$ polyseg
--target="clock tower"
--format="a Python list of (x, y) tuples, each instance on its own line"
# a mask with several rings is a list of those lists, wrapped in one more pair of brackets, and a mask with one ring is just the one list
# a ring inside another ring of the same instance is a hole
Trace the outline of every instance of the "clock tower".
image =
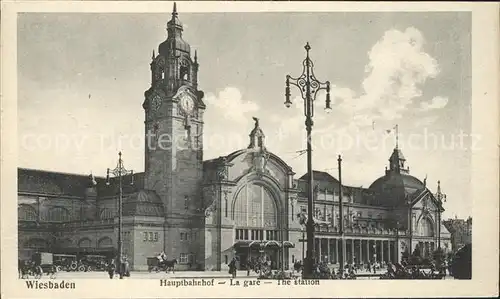
[(172, 16), (167, 25), (167, 39), (159, 45), (157, 54), (153, 51), (151, 65), (151, 86), (145, 93), (145, 100), (143, 104), (145, 115), (145, 189), (154, 190), (161, 199), (165, 208), (164, 241), (163, 248), (169, 259), (180, 259), (189, 258), (194, 265), (193, 259), (202, 258), (201, 241), (202, 221), (199, 216), (201, 207), (201, 190), (203, 151), (202, 137), (203, 133), (203, 114), (205, 106), (202, 100), (204, 93), (198, 89), (197, 74), (199, 68), (196, 50), (192, 58), (190, 46), (182, 37), (183, 28), (174, 3)]

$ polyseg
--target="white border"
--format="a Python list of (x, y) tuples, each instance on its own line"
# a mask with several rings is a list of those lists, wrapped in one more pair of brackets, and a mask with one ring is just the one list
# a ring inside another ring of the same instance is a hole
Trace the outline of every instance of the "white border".
[(472, 191), (474, 228), (473, 257), (473, 279), (469, 281), (446, 280), (440, 281), (391, 281), (387, 280), (347, 281), (322, 281), (321, 286), (304, 286), (278, 287), (274, 284), (257, 287), (239, 288), (220, 285), (211, 288), (201, 287), (183, 288), (159, 287), (159, 280), (75, 280), (78, 289), (69, 291), (27, 290), (25, 282), (17, 279), (16, 261), (17, 253), (17, 105), (17, 73), (16, 56), (17, 12), (158, 12), (170, 13), (173, 2), (96, 2), (26, 1), (6, 2), (2, 4), (2, 23), (1, 124), (1, 239), (2, 243), (1, 274), (2, 297), (9, 298), (97, 298), (120, 297), (128, 298), (173, 297), (181, 298), (192, 297), (216, 298), (265, 297), (389, 297), (489, 296), (498, 295), (499, 235), (498, 227), (499, 203), (499, 179), (498, 84), (499, 80), (498, 23), (498, 3), (455, 3), (421, 2), (416, 3), (360, 2), (292, 2), (179, 2), (184, 13), (197, 12), (328, 11), (472, 11), (472, 100), (472, 133), (482, 135), (481, 151), (472, 154)]

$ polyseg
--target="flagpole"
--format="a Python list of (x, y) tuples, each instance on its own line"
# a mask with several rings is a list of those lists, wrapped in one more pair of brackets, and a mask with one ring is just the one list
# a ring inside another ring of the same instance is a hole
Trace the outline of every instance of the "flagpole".
[(396, 141), (396, 149), (398, 149), (399, 135), (398, 128), (398, 124), (395, 125)]

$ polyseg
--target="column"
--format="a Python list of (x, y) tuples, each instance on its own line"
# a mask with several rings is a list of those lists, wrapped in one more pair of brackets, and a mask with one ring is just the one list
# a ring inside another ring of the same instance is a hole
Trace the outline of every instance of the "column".
[(397, 241), (395, 241), (394, 244), (394, 249), (393, 258), (395, 263), (399, 263), (398, 256), (399, 251), (399, 247), (397, 246), (399, 246)]
[(381, 259), (380, 257), (381, 262), (385, 261), (384, 254), (384, 241), (382, 240), (380, 241), (381, 247)]
[(335, 259), (334, 262), (337, 264), (339, 262), (338, 257), (338, 239), (334, 239), (334, 251), (335, 257), (334, 255)]
[(321, 262), (322, 260), (322, 240), (324, 239), (320, 238), (317, 240), (319, 240), (318, 253), (318, 258), (319, 256), (318, 262)]
[(327, 263), (330, 264), (331, 262), (331, 250), (330, 246), (331, 240), (330, 238), (327, 238), (328, 243), (327, 244)]
[(370, 240), (366, 240), (366, 262), (369, 263), (370, 261)]
[(387, 255), (388, 255), (387, 261), (389, 262), (393, 262), (393, 260), (391, 254), (391, 243), (392, 243), (389, 239), (387, 242), (388, 247), (388, 251)]
[(341, 266), (343, 267), (347, 261), (346, 256), (347, 256), (347, 252), (346, 248), (347, 240), (345, 239), (341, 240), (341, 253), (344, 265)]
[(351, 239), (351, 263), (355, 262), (354, 261), (354, 257), (355, 259), (356, 255), (354, 251), (354, 239)]
[(361, 266), (363, 263), (362, 247), (362, 239), (359, 239), (359, 258), (358, 262)]

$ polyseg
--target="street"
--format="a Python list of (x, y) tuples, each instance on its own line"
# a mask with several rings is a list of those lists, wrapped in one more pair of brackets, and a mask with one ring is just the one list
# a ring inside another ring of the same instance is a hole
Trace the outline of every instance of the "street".
[[(155, 273), (157, 272), (137, 271), (132, 271), (130, 277), (124, 277), (124, 279), (150, 279), (181, 278), (191, 279), (196, 278), (217, 278), (222, 279), (227, 278), (231, 278), (231, 275), (225, 271), (181, 271), (173, 273), (172, 272), (168, 273), (163, 272)], [(103, 271), (83, 272), (68, 272), (62, 271), (58, 272), (55, 279), (109, 279), (108, 273)], [(249, 277), (246, 271), (238, 271), (236, 278), (257, 278), (258, 276), (255, 272), (251, 272)], [(357, 277), (357, 280), (380, 279), (377, 277)], [(358, 271), (357, 275), (370, 274), (369, 272), (363, 271)], [(50, 279), (48, 275), (44, 273), (42, 279)], [(444, 279), (452, 279), (454, 278), (448, 275)], [(113, 279), (119, 279), (118, 275), (115, 275)], [(381, 274), (383, 272), (377, 272), (377, 274)], [(30, 277), (31, 280), (34, 277)]]

